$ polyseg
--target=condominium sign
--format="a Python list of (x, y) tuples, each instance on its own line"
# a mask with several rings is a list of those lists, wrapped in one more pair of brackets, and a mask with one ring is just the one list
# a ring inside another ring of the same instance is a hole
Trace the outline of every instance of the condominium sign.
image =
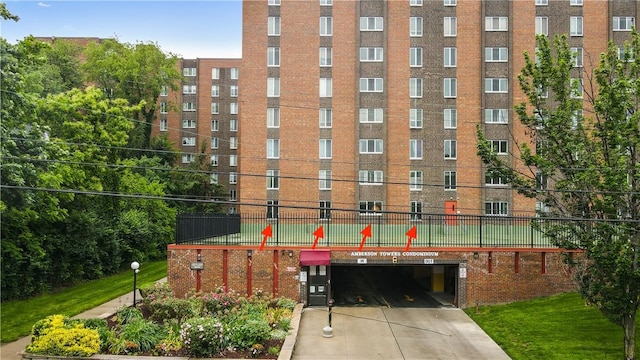
[(430, 252), (408, 251), (403, 252), (391, 251), (367, 251), (363, 252), (355, 251), (350, 253), (350, 257), (391, 257), (395, 256), (414, 257), (435, 257), (439, 256), (439, 252)]

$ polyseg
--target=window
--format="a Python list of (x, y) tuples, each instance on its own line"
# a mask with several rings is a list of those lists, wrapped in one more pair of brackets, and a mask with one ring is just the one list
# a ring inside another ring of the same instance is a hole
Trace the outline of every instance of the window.
[(219, 138), (217, 137), (211, 137), (211, 149), (218, 149), (219, 147)]
[(359, 185), (382, 185), (383, 181), (383, 171), (377, 170), (359, 170)]
[(485, 30), (488, 31), (508, 31), (508, 18), (506, 17), (485, 17)]
[(193, 128), (197, 127), (196, 126), (196, 120), (190, 119), (183, 119), (182, 122), (182, 127), (186, 129)]
[(504, 47), (486, 47), (485, 50), (485, 61), (488, 62), (507, 62), (508, 60), (508, 48)]
[(279, 144), (279, 139), (267, 139), (267, 158), (270, 159), (275, 159), (279, 158), (279, 149), (280, 151)]
[(279, 189), (279, 170), (267, 170), (266, 173), (266, 188), (269, 190), (275, 190)]
[(280, 17), (276, 16), (269, 16), (268, 19), (268, 36), (279, 36), (281, 31), (281, 21)]
[(535, 0), (535, 5), (540, 6), (544, 6), (548, 5), (548, 0)]
[(507, 182), (505, 178), (501, 177), (500, 174), (494, 172), (489, 169), (485, 172), (485, 185), (490, 186), (506, 186)]
[(320, 17), (320, 30), (319, 32), (320, 36), (332, 36), (332, 17)]
[(444, 48), (444, 67), (456, 67), (457, 65), (457, 48), (453, 47), (446, 47), (448, 48)]
[(214, 97), (219, 97), (219, 86), (217, 85), (212, 85), (211, 90), (211, 96)]
[(220, 69), (218, 68), (212, 68), (212, 79), (219, 79), (220, 77)]
[(228, 105), (230, 105), (230, 109), (229, 113), (233, 115), (238, 114), (238, 103), (233, 102)]
[(382, 202), (380, 201), (360, 201), (359, 203), (360, 215), (382, 215), (378, 212), (382, 211)]
[(421, 220), (422, 218), (422, 202), (418, 201), (411, 201), (410, 204), (410, 214), (411, 220)]
[(361, 47), (360, 50), (360, 61), (365, 62), (379, 62), (383, 61), (383, 48), (381, 47)]
[(319, 109), (319, 127), (322, 128), (331, 128), (332, 126), (332, 109), (328, 108), (323, 108)]
[(382, 31), (383, 29), (383, 17), (360, 17), (360, 31)]
[(508, 124), (508, 109), (485, 109), (484, 115), (486, 115), (484, 119), (485, 123), (494, 124)]
[(508, 92), (508, 79), (506, 78), (485, 78), (485, 92), (488, 93), (504, 93)]
[(547, 35), (548, 37), (548, 17), (544, 16), (537, 16), (535, 19), (535, 31), (536, 35)]
[(331, 159), (332, 157), (332, 140), (330, 139), (320, 139), (319, 142), (319, 158), (322, 159)]
[(238, 85), (230, 85), (230, 97), (238, 97)]
[(423, 140), (419, 139), (410, 139), (410, 159), (413, 160), (418, 160), (423, 158)]
[(195, 146), (196, 142), (196, 138), (194, 137), (183, 137), (182, 140), (182, 145), (185, 146)]
[(422, 67), (423, 65), (423, 49), (420, 47), (413, 47), (411, 48), (410, 49), (410, 67)]
[(195, 161), (195, 155), (193, 154), (183, 154), (182, 157), (182, 163), (191, 163)]
[(237, 167), (237, 155), (229, 155), (229, 166), (232, 167)]
[(447, 129), (453, 129), (457, 128), (457, 110), (455, 109), (444, 109), (443, 111), (444, 123), (444, 128)]
[(618, 59), (622, 61), (631, 62), (635, 61), (634, 58), (634, 54), (632, 50), (630, 49), (628, 50), (623, 46), (619, 47), (618, 48)]
[(210, 156), (210, 162), (211, 166), (218, 166), (219, 161), (218, 159), (218, 155), (216, 154), (214, 154)]
[(219, 124), (218, 120), (211, 120), (211, 131), (219, 131)]
[(270, 128), (278, 128), (280, 124), (280, 113), (279, 108), (267, 108), (267, 127)]
[(574, 67), (583, 67), (583, 48), (581, 47), (573, 47), (572, 46), (571, 51), (573, 53)]
[(168, 107), (166, 102), (161, 102), (160, 105), (160, 113), (163, 114), (167, 114), (168, 111), (167, 110)]
[[(211, 105), (211, 114), (219, 114), (219, 103), (217, 102), (212, 102)], [(195, 111), (194, 109), (193, 111)]]
[(319, 96), (322, 97), (331, 97), (332, 95), (332, 79), (330, 78), (320, 78), (319, 81)]
[(321, 47), (319, 50), (319, 57), (320, 67), (331, 67), (332, 65), (332, 48), (328, 47)]
[(447, 37), (453, 37), (457, 36), (457, 18), (455, 17), (444, 17), (444, 36)]
[(237, 137), (229, 137), (229, 145), (230, 149), (236, 149), (238, 148), (238, 144)]
[(166, 119), (161, 119), (160, 122), (160, 131), (167, 131), (168, 129), (168, 120)]
[(417, 129), (422, 128), (423, 124), (423, 109), (410, 109), (410, 128), (413, 128)]
[(360, 78), (360, 91), (363, 92), (382, 92), (383, 90), (383, 79), (381, 78)]
[(319, 170), (319, 190), (331, 190), (331, 178), (332, 174), (331, 170)]
[(322, 219), (330, 219), (331, 217), (331, 202), (329, 201), (319, 201), (319, 218)]
[(267, 50), (267, 66), (270, 67), (279, 67), (280, 65), (280, 48), (278, 47), (268, 47)]
[(423, 18), (421, 17), (410, 17), (410, 36), (413, 37), (421, 37), (423, 34)]
[(583, 4), (583, 0), (570, 0), (570, 5), (573, 6), (582, 6)]
[(359, 139), (359, 154), (383, 154), (383, 139)]
[(276, 200), (268, 200), (267, 202), (266, 217), (269, 219), (277, 219), (278, 217), (278, 201)]
[(581, 78), (571, 78), (570, 82), (571, 84), (571, 90), (572, 88), (571, 97), (573, 98), (582, 99), (584, 90), (583, 86), (583, 82)]
[(239, 76), (239, 72), (238, 68), (230, 68), (230, 78), (234, 80), (237, 80)]
[(633, 17), (613, 17), (613, 31), (631, 31), (632, 29), (635, 25), (635, 18)]
[(508, 213), (508, 203), (506, 202), (501, 202), (497, 201), (495, 202), (485, 202), (485, 215), (491, 215), (506, 216)]
[(237, 184), (237, 172), (230, 172), (229, 175), (229, 184)]
[(457, 172), (455, 171), (444, 171), (444, 190), (456, 190), (457, 188)]
[(360, 108), (359, 111), (359, 123), (383, 123), (383, 108), (374, 108), (370, 109), (366, 108)]
[(422, 190), (423, 184), (423, 172), (421, 171), (410, 171), (410, 175), (409, 184), (410, 191), (418, 191)]
[(444, 0), (444, 6), (456, 6), (457, 2), (457, 0)]
[(574, 16), (570, 17), (570, 35), (573, 36), (582, 36), (583, 34), (583, 18), (580, 16)]
[(422, 6), (423, 4), (423, 0), (410, 0), (410, 6)]
[(237, 132), (238, 130), (238, 120), (232, 119), (231, 118), (229, 125), (231, 133), (232, 132)]
[(423, 94), (423, 79), (421, 78), (410, 78), (410, 98), (422, 98)]
[(498, 154), (508, 154), (508, 141), (506, 140), (491, 140), (490, 143), (491, 148), (492, 152), (494, 152)]
[(280, 95), (280, 78), (267, 78), (267, 97), (279, 97)]
[(320, 5), (323, 6), (331, 6), (333, 4), (333, 0), (320, 0)]
[(219, 177), (217, 173), (211, 173), (210, 176), (210, 183), (213, 184), (218, 184), (219, 180)]
[(183, 68), (183, 76), (187, 76), (189, 77), (196, 76), (196, 68)]
[(186, 112), (195, 111), (196, 111), (196, 108), (195, 103), (189, 102), (184, 102), (183, 104), (183, 108), (182, 110)]
[(196, 85), (183, 85), (183, 94), (196, 94)]
[(268, 0), (268, 5), (277, 6), (279, 6), (281, 4), (281, 0)]
[(455, 78), (444, 78), (444, 97), (447, 98), (456, 98), (457, 94), (457, 79)]
[(457, 157), (457, 144), (456, 140), (444, 140), (444, 158), (447, 159), (456, 159)]

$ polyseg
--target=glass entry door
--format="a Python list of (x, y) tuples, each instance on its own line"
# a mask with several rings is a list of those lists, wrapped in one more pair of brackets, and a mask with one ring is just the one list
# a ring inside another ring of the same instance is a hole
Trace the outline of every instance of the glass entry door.
[(329, 267), (322, 265), (313, 265), (309, 266), (308, 279), (308, 287), (307, 291), (308, 297), (308, 304), (311, 306), (327, 306), (327, 296), (329, 291), (328, 272)]

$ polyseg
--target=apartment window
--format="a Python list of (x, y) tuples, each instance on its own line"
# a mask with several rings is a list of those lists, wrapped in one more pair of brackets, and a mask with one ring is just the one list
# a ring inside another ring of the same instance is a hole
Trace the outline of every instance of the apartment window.
[(333, 0), (320, 0), (320, 5), (323, 6), (331, 6), (333, 4)]
[(267, 203), (266, 213), (266, 217), (269, 219), (277, 219), (278, 217), (278, 201), (276, 200), (268, 200)]
[[(211, 114), (219, 114), (219, 103), (217, 102), (212, 102), (211, 105)], [(194, 110), (191, 111), (195, 111), (195, 108)]]
[(271, 16), (269, 17), (268, 18), (268, 36), (280, 36), (281, 28), (281, 18), (276, 16)]
[(423, 0), (410, 0), (410, 6), (422, 6), (423, 4)]
[(572, 98), (581, 99), (583, 98), (583, 94), (584, 90), (583, 86), (583, 82), (581, 78), (571, 78), (570, 83), (571, 81), (571, 90), (572, 88), (571, 96)]
[(331, 202), (329, 201), (319, 201), (319, 218), (322, 219), (330, 219), (331, 217)]
[(211, 120), (211, 131), (219, 131), (219, 121), (217, 120)]
[(330, 78), (320, 78), (319, 81), (319, 96), (322, 97), (331, 97), (332, 95), (332, 79)]
[(281, 4), (281, 0), (268, 0), (268, 5), (277, 6), (279, 6)]
[(627, 50), (623, 45), (622, 47), (618, 47), (618, 59), (622, 61), (631, 62), (635, 61), (634, 58), (634, 54), (632, 50)]
[(168, 86), (164, 85), (161, 88), (160, 96), (168, 96)]
[(230, 172), (229, 175), (229, 184), (237, 184), (237, 172)]
[(186, 129), (196, 128), (196, 120), (190, 119), (183, 119), (182, 122), (182, 127)]
[(360, 92), (382, 92), (383, 90), (383, 79), (381, 78), (360, 78)]
[(230, 108), (230, 109), (229, 113), (233, 115), (239, 114), (238, 113), (238, 103), (233, 102), (229, 104)]
[(183, 76), (191, 77), (196, 76), (196, 68), (183, 68)]
[(360, 108), (359, 111), (359, 123), (383, 123), (383, 108)]
[(457, 144), (456, 140), (444, 140), (444, 158), (447, 159), (456, 159), (457, 157)]
[(279, 170), (267, 170), (266, 173), (266, 188), (269, 190), (278, 190), (279, 188)]
[(383, 139), (359, 139), (359, 154), (383, 154)]
[(331, 185), (332, 187), (331, 180), (332, 174), (331, 170), (319, 170), (319, 190), (331, 190)]
[(485, 172), (485, 185), (490, 186), (506, 186), (507, 182), (505, 178), (501, 177), (500, 174), (494, 172), (489, 169)]
[(383, 181), (383, 171), (379, 170), (359, 170), (359, 185), (382, 185)]
[(635, 25), (635, 18), (633, 17), (613, 17), (613, 31), (631, 31), (632, 29)]
[(544, 16), (537, 16), (535, 19), (535, 31), (536, 35), (547, 35), (548, 37), (548, 17)]
[(423, 65), (423, 49), (420, 47), (413, 47), (411, 48), (410, 49), (410, 67), (422, 67)]
[(168, 120), (166, 119), (161, 119), (160, 122), (160, 131), (167, 131), (168, 129)]
[(456, 6), (457, 4), (457, 0), (444, 0), (444, 6)]
[(570, 0), (570, 5), (573, 6), (582, 6), (583, 4), (583, 0)]
[(504, 216), (508, 215), (508, 203), (506, 202), (495, 201), (493, 202), (485, 202), (485, 215), (489, 215)]
[(485, 17), (485, 30), (488, 31), (508, 31), (508, 18), (506, 17)]
[(229, 166), (232, 167), (237, 167), (237, 155), (229, 155)]
[(267, 108), (267, 127), (270, 128), (278, 128), (280, 124), (280, 113), (279, 108)]
[(506, 78), (485, 78), (485, 92), (488, 93), (504, 93), (508, 92), (508, 79)]
[(238, 130), (238, 120), (234, 119), (231, 119), (229, 125), (231, 133), (232, 132), (237, 132)]
[(219, 147), (219, 138), (217, 137), (211, 137), (211, 149), (218, 149)]
[(379, 62), (383, 61), (383, 48), (381, 47), (361, 47), (360, 50), (360, 61), (365, 62)]
[(160, 105), (160, 113), (163, 114), (167, 114), (168, 111), (167, 110), (168, 107), (166, 102), (161, 102)]
[(319, 111), (319, 127), (322, 128), (331, 128), (332, 126), (332, 109), (328, 108), (321, 108)]
[(267, 97), (279, 97), (280, 95), (280, 78), (267, 78)]
[(237, 137), (229, 137), (229, 148), (232, 149), (236, 149), (238, 148), (238, 144)]
[(230, 68), (230, 79), (235, 80), (237, 80), (239, 76), (239, 69), (237, 68)]
[(508, 124), (508, 109), (485, 109), (484, 115), (485, 113), (484, 119), (485, 123), (492, 124)]
[(444, 36), (447, 37), (453, 37), (457, 36), (457, 18), (455, 17), (444, 17)]
[(320, 17), (320, 36), (332, 36), (332, 17)]
[(540, 6), (544, 6), (548, 5), (548, 0), (535, 0), (535, 5)]
[(506, 47), (486, 47), (485, 50), (485, 61), (488, 62), (507, 62), (508, 60), (508, 48)]
[(410, 36), (413, 37), (421, 37), (423, 34), (423, 18), (421, 17), (410, 17)]
[(214, 97), (219, 97), (219, 86), (217, 85), (212, 85), (211, 90), (211, 96)]
[(570, 18), (570, 35), (573, 36), (583, 36), (583, 17), (579, 16), (573, 16), (571, 17)]
[(211, 166), (218, 166), (219, 160), (218, 155), (216, 154), (214, 154), (210, 156), (210, 162)]
[(421, 78), (410, 78), (410, 97), (413, 98), (422, 98), (423, 94), (423, 79)]
[(457, 188), (457, 172), (455, 171), (444, 171), (444, 190), (456, 190)]
[(444, 48), (444, 67), (456, 67), (457, 65), (457, 48), (453, 47), (446, 47), (448, 48)]
[(212, 79), (216, 80), (220, 78), (220, 69), (218, 68), (212, 68)]
[(280, 65), (280, 48), (278, 47), (268, 47), (267, 50), (267, 66), (270, 67), (279, 67)]
[(185, 146), (195, 146), (196, 142), (196, 138), (194, 137), (183, 137), (182, 140), (182, 145)]
[(410, 139), (410, 159), (413, 160), (419, 160), (423, 158), (423, 140), (419, 139)]
[(490, 142), (491, 150), (497, 154), (502, 154), (500, 155), (508, 154), (508, 141), (506, 140), (491, 140)]
[(382, 211), (382, 207), (383, 203), (380, 201), (360, 201), (359, 203), (360, 215), (382, 215), (378, 212)]
[(422, 202), (418, 201), (411, 201), (410, 204), (410, 214), (411, 220), (421, 220), (422, 218)]
[(444, 109), (443, 113), (444, 123), (444, 128), (447, 129), (453, 129), (457, 128), (457, 110), (455, 109)]
[(410, 175), (409, 184), (410, 191), (418, 191), (422, 190), (423, 184), (423, 172), (421, 171), (410, 171)]
[(456, 98), (457, 94), (457, 79), (455, 78), (444, 78), (444, 97), (447, 98)]
[(211, 173), (210, 176), (210, 183), (213, 184), (218, 184), (219, 182), (219, 175), (216, 173)]
[(319, 158), (322, 159), (331, 159), (332, 157), (332, 140), (330, 139), (319, 139)]
[(196, 94), (196, 85), (183, 85), (183, 94)]
[(183, 108), (182, 110), (187, 112), (196, 111), (196, 107), (195, 103), (191, 102), (184, 102), (183, 104)]
[(383, 29), (383, 17), (360, 17), (360, 31), (382, 31)]
[(193, 154), (183, 154), (182, 157), (182, 163), (191, 163), (195, 161), (195, 155)]
[(410, 128), (418, 129), (423, 127), (423, 109), (410, 109)]
[(279, 157), (279, 152), (280, 148), (279, 143), (279, 139), (267, 139), (267, 158), (270, 159), (278, 159)]
[(332, 48), (328, 47), (321, 47), (319, 50), (319, 57), (320, 67), (331, 67), (332, 65)]
[(573, 47), (572, 46), (571, 51), (573, 55), (574, 67), (583, 67), (583, 48), (581, 47)]
[(238, 85), (231, 85), (230, 88), (230, 97), (238, 97)]

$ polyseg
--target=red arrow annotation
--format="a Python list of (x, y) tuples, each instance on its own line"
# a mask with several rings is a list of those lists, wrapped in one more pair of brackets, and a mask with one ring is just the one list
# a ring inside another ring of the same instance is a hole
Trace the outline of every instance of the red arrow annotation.
[(360, 233), (361, 233), (363, 237), (360, 244), (359, 249), (359, 251), (362, 251), (363, 248), (367, 237), (372, 237), (371, 224), (367, 224), (369, 225), (363, 229)]
[(268, 237), (272, 237), (272, 231), (270, 223), (266, 228), (262, 230), (261, 234), (263, 235), (263, 239), (260, 247), (259, 250), (262, 251), (267, 241)]
[(312, 233), (315, 236), (314, 241), (312, 248), (314, 251), (316, 247), (319, 239), (322, 238), (324, 238), (323, 226), (322, 225)]
[(407, 244), (405, 250), (405, 252), (410, 250), (409, 249), (411, 244), (412, 239), (416, 239), (417, 237), (417, 231), (416, 226), (413, 226), (408, 232), (407, 230), (406, 236), (408, 236), (408, 239)]

